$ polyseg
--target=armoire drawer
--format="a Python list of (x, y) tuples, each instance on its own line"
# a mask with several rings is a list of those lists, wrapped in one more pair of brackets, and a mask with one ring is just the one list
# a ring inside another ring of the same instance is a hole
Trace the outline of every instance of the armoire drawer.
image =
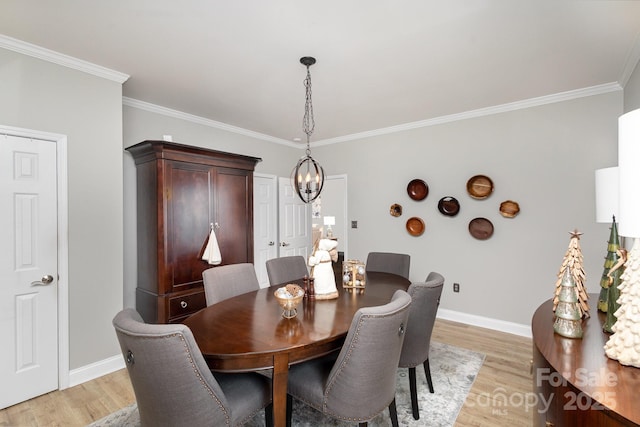
[(207, 306), (204, 291), (204, 289), (196, 293), (188, 294), (169, 298), (169, 318), (172, 319), (179, 317), (185, 317)]

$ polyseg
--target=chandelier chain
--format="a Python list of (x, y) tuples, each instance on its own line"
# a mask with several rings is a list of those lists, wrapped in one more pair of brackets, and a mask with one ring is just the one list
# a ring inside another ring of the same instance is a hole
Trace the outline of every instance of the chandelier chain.
[(310, 137), (314, 130), (315, 126), (314, 115), (313, 111), (312, 98), (312, 90), (311, 77), (310, 73), (309, 66), (307, 66), (307, 75), (304, 81), (305, 91), (305, 110), (303, 118), (303, 130), (307, 137), (307, 155), (310, 151), (309, 144)]

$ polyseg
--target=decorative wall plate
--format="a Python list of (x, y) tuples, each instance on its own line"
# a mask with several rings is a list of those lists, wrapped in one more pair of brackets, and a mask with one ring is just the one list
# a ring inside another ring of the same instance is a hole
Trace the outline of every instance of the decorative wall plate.
[(424, 231), (425, 227), (425, 223), (421, 218), (417, 217), (412, 217), (407, 220), (406, 224), (406, 228), (409, 234), (413, 236), (420, 236)]
[(456, 198), (449, 196), (447, 196), (440, 199), (438, 203), (438, 209), (443, 215), (448, 216), (456, 216), (459, 212), (460, 208), (460, 204)]
[(510, 200), (506, 200), (500, 204), (500, 208), (499, 210), (502, 216), (508, 218), (513, 218), (518, 214), (520, 210), (519, 205), (517, 202)]
[(469, 179), (466, 186), (468, 194), (473, 198), (478, 199), (485, 199), (490, 196), (493, 191), (494, 187), (492, 180), (488, 177), (484, 175), (475, 175)]
[(395, 217), (398, 217), (402, 215), (402, 206), (398, 204), (394, 204), (390, 206), (390, 214)]
[(423, 200), (427, 197), (429, 190), (428, 186), (424, 180), (418, 179), (413, 179), (408, 183), (407, 188), (407, 192), (410, 198), (417, 201)]
[(479, 240), (485, 240), (490, 238), (494, 232), (494, 228), (492, 222), (485, 218), (479, 217), (475, 218), (469, 222), (469, 233), (475, 238)]

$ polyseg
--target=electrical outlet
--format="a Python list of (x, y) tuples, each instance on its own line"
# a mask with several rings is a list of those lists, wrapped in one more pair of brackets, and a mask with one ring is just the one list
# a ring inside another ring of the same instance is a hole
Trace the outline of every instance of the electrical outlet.
[(358, 224), (357, 220), (355, 221), (351, 221), (351, 228), (356, 229), (358, 228)]
[(459, 283), (453, 283), (453, 292), (459, 293), (458, 292), (460, 291), (460, 287)]

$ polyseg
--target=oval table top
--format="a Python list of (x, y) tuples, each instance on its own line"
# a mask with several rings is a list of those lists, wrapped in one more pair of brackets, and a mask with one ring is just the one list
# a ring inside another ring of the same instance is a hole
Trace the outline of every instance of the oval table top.
[(358, 289), (346, 289), (338, 285), (339, 296), (335, 299), (321, 300), (304, 298), (297, 308), (297, 316), (290, 319), (282, 318), (282, 309), (275, 299), (274, 292), (279, 286), (273, 286), (233, 297), (205, 308), (186, 319), (184, 323), (190, 328), (201, 351), (212, 369), (223, 371), (246, 371), (273, 367), (273, 353), (288, 353), (289, 364), (322, 355), (341, 347), (354, 315), (359, 308), (387, 304), (397, 289), (407, 290), (410, 280), (390, 273), (367, 272), (366, 287)]

